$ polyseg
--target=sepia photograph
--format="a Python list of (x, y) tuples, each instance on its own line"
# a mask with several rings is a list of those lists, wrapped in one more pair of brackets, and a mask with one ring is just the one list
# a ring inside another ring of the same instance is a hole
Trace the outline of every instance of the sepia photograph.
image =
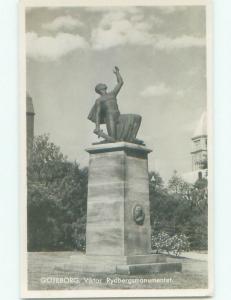
[(20, 8), (21, 34), (21, 141), (23, 172), (21, 199), (21, 268), (22, 274), (21, 295), (26, 298), (40, 298), (169, 297), (210, 297), (213, 292), (212, 205), (212, 103), (211, 80), (212, 75), (211, 56), (211, 12), (210, 1), (159, 0), (91, 1), (73, 0), (61, 1), (22, 1)]

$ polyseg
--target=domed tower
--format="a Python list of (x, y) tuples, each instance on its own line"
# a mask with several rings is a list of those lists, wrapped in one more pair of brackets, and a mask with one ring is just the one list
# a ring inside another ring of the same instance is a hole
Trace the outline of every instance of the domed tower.
[(207, 158), (207, 115), (205, 111), (201, 116), (201, 117), (194, 132), (192, 139), (191, 137), (192, 143), (192, 149), (191, 153), (192, 159), (192, 171), (190, 172), (184, 173), (183, 172), (182, 177), (185, 181), (189, 183), (194, 184), (198, 179), (207, 178), (208, 173)]
[(34, 115), (35, 115), (32, 98), (27, 92), (26, 99), (26, 120), (27, 138), (27, 152), (28, 156), (31, 151), (33, 146), (34, 130)]
[(191, 153), (192, 157), (192, 171), (208, 169), (207, 168), (207, 116), (206, 112), (204, 112), (201, 117), (199, 121), (193, 136), (192, 139), (193, 145), (193, 149)]

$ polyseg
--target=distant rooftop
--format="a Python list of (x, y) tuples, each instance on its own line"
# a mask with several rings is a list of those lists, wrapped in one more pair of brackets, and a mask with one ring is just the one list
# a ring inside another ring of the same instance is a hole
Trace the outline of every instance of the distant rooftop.
[(205, 110), (202, 114), (200, 119), (198, 123), (195, 132), (194, 130), (193, 138), (205, 135), (207, 135), (207, 113)]
[(26, 112), (28, 113), (35, 114), (34, 111), (33, 103), (32, 98), (29, 94), (30, 93), (27, 93), (26, 98)]

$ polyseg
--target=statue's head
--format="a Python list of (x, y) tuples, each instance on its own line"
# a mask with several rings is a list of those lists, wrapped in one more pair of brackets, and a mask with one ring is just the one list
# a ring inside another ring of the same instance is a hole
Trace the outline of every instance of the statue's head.
[(95, 92), (101, 95), (105, 93), (107, 89), (107, 85), (102, 83), (98, 83), (100, 84), (97, 84), (95, 88)]
[(134, 210), (135, 217), (136, 215), (137, 217), (141, 215), (142, 215), (142, 208), (140, 206), (136, 206)]

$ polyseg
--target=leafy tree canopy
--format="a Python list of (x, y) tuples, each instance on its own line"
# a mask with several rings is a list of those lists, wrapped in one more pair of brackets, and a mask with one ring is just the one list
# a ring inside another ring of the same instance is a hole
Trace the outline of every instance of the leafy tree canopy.
[(37, 250), (35, 251), (47, 250), (76, 248), (80, 243), (76, 240), (81, 240), (82, 249), (84, 246), (86, 215), (87, 188), (88, 168), (80, 169), (76, 162), (69, 162), (65, 156), (61, 153), (60, 148), (49, 141), (49, 135), (42, 135), (34, 138), (34, 142), (33, 149), (28, 162), (28, 246), (29, 250)]

